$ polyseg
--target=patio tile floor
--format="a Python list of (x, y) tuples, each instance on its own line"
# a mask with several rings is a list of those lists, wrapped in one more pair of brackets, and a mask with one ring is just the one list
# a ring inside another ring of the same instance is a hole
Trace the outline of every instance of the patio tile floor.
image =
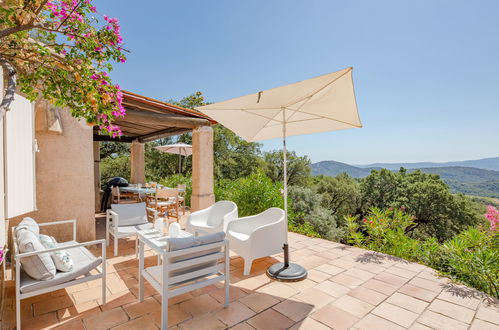
[[(214, 285), (175, 297), (169, 301), (169, 328), (174, 329), (222, 329), (229, 328), (242, 330), (259, 329), (427, 329), (499, 329), (499, 302), (481, 293), (461, 285), (456, 285), (436, 276), (434, 271), (421, 265), (324, 240), (290, 233), (289, 238), (292, 259), (308, 267), (309, 277), (304, 282), (284, 283), (271, 281), (265, 274), (266, 267), (280, 259), (282, 255), (263, 258), (254, 262), (250, 277), (242, 274), (243, 260), (235, 255), (231, 256), (231, 303), (227, 309), (223, 308), (223, 290), (220, 285)], [(146, 286), (146, 300), (142, 303), (138, 303), (138, 261), (135, 257), (133, 240), (120, 240), (119, 256), (114, 258), (111, 245), (108, 250), (107, 304), (103, 305), (100, 299), (100, 280), (24, 300), (21, 305), (23, 329), (158, 329), (160, 322), (160, 296), (152, 287)], [(5, 309), (1, 329), (15, 329), (14, 295), (13, 281), (8, 281)], [(146, 251), (146, 265), (156, 264), (156, 258), (151, 251)]]

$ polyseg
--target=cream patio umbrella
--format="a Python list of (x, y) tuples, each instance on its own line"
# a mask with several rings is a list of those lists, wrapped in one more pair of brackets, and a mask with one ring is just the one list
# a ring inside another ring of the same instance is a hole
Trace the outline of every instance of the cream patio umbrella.
[[(257, 141), (283, 137), (283, 147), (284, 205), (287, 222), (287, 180), (286, 137), (291, 136), (362, 127), (357, 109), (352, 78), (352, 67), (342, 70), (295, 83), (209, 105), (195, 108), (206, 114), (248, 141)], [(284, 281), (294, 281), (304, 279), (307, 275), (306, 270), (299, 265), (289, 262), (289, 255), (286, 230), (284, 249), (284, 263), (273, 264), (266, 273), (273, 278)]]
[(181, 173), (181, 156), (187, 157), (188, 156), (192, 155), (192, 145), (187, 144), (183, 143), (175, 143), (177, 144), (173, 144), (161, 146), (154, 147), (157, 149), (161, 151), (174, 154), (178, 154), (179, 156), (179, 173)]

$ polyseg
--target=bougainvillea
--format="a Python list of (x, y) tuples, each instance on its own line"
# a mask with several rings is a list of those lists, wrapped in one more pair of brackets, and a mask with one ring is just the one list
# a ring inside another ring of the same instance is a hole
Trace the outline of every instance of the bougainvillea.
[(499, 211), (494, 207), (489, 205), (488, 207), (487, 205), (487, 211), (484, 215), (489, 222), (490, 224), (490, 229), (491, 231), (495, 231), (497, 228), (498, 223), (499, 225)]
[[(122, 104), (123, 96), (119, 85), (112, 83), (109, 73), (112, 69), (111, 62), (126, 62), (119, 20), (100, 14), (89, 0), (7, 0), (0, 10), (0, 63), (6, 68), (12, 68), (9, 73), (16, 76), (18, 87), (31, 100), (43, 97), (55, 106), (68, 108), (74, 117), (83, 118), (90, 124), (96, 125), (103, 131), (114, 137), (122, 135), (119, 127), (113, 124), (114, 117), (126, 115)], [(5, 91), (6, 96), (16, 87), (11, 84), (17, 82), (12, 78)], [(8, 107), (8, 103), (2, 101), (2, 107)]]

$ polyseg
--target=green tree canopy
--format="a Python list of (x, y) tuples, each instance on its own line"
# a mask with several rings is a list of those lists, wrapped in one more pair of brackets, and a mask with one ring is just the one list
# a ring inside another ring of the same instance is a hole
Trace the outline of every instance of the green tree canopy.
[[(287, 181), (288, 185), (303, 185), (307, 183), (310, 177), (311, 171), (310, 167), (311, 163), (310, 159), (306, 156), (298, 156), (295, 151), (287, 151)], [(283, 182), (283, 157), (282, 150), (275, 150), (264, 153), (264, 167), (266, 175), (271, 178), (275, 182)]]

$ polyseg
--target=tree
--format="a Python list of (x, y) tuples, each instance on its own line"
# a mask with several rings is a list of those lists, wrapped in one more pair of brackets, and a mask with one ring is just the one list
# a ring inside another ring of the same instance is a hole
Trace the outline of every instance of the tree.
[[(311, 163), (310, 159), (306, 156), (297, 156), (296, 151), (287, 151), (287, 185), (305, 185), (310, 177), (311, 171), (310, 167)], [(282, 151), (276, 150), (264, 153), (264, 167), (266, 175), (270, 177), (275, 183), (276, 181), (283, 182), (283, 159)]]
[(0, 63), (4, 69), (4, 74), (7, 81), (0, 106), (0, 119), (9, 108), (14, 97), (17, 85), (32, 102), (41, 96), (55, 106), (68, 108), (74, 117), (83, 118), (89, 123), (96, 125), (103, 131), (114, 137), (122, 135), (120, 128), (112, 123), (115, 117), (125, 115), (125, 110), (122, 104), (122, 93), (119, 86), (113, 84), (108, 74), (112, 69), (111, 62), (126, 62), (118, 19), (103, 16), (104, 23), (100, 23), (96, 17), (97, 11), (90, 0), (7, 0), (0, 10)]
[(332, 212), (337, 218), (337, 219), (343, 223), (342, 219), (349, 214), (357, 213), (360, 206), (361, 197), (359, 183), (345, 173), (342, 173), (335, 177), (322, 176), (314, 179), (317, 181), (316, 185), (317, 193), (321, 195), (322, 197), (321, 205)]
[(398, 173), (384, 170), (379, 171), (373, 170), (370, 175), (361, 181), (362, 206), (363, 213), (374, 207), (381, 209), (396, 208), (402, 208), (414, 216), (414, 225), (406, 229), (414, 237), (421, 238), (436, 237), (440, 242), (452, 237), (469, 226), (478, 224), (483, 221), (479, 205), (463, 195), (455, 195), (451, 193), (448, 186), (442, 181), (438, 175), (425, 173), (418, 170), (409, 173), (403, 168)]
[[(218, 123), (213, 127), (214, 131), (214, 174), (217, 179), (235, 179), (248, 176), (257, 169), (260, 163), (260, 144), (251, 142), (247, 142), (228, 129)], [(184, 98), (179, 101), (171, 100), (169, 102), (176, 105), (191, 109), (200, 106), (208, 104), (205, 100), (203, 94), (199, 91)], [(193, 140), (190, 134), (185, 134), (179, 137), (179, 141), (189, 143)], [(186, 166), (188, 166), (190, 159), (187, 159)]]
[(100, 160), (104, 159), (108, 157), (121, 156), (126, 156), (130, 154), (130, 146), (128, 143), (106, 142), (100, 142)]

